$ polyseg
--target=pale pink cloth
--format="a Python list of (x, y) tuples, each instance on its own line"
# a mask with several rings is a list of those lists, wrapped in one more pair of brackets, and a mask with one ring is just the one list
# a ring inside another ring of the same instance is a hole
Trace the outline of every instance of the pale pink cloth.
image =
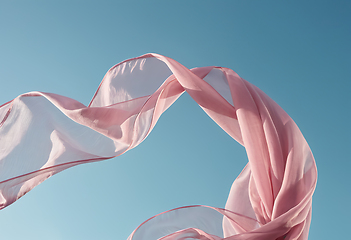
[(166, 240), (187, 239), (270, 240), (303, 240), (307, 239), (311, 216), (312, 196), (316, 185), (317, 175), (316, 165), (309, 146), (294, 122), (277, 104), (259, 89), (241, 78), (231, 69), (216, 67), (203, 67), (190, 70), (172, 59), (156, 54), (148, 54), (119, 63), (108, 71), (88, 107), (72, 99), (51, 93), (33, 92), (22, 95), (0, 107), (0, 209), (8, 206), (50, 176), (70, 167), (84, 163), (104, 160), (120, 155), (141, 143), (153, 128), (162, 113), (185, 91), (189, 94), (218, 125), (232, 137), (246, 148), (249, 162), (237, 179), (233, 183), (225, 209), (203, 206), (191, 206), (174, 209), (151, 218), (138, 227), (130, 236), (128, 240), (146, 240), (161, 239)]

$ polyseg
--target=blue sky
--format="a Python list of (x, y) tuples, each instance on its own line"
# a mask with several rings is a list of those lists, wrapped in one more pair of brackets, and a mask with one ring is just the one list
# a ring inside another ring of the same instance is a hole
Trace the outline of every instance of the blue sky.
[[(188, 68), (214, 65), (231, 68), (244, 78), (259, 87), (285, 109), (298, 125), (310, 145), (316, 159), (319, 175), (318, 183), (313, 202), (313, 214), (309, 240), (332, 239), (342, 239), (349, 224), (351, 195), (349, 173), (351, 156), (350, 149), (350, 79), (351, 1), (301, 1), (87, 1), (0, 1), (0, 105), (23, 93), (34, 91), (52, 92), (73, 98), (88, 104), (106, 71), (118, 62), (150, 52), (162, 54), (177, 60)], [(231, 184), (247, 162), (246, 150), (224, 133), (197, 105), (188, 95), (184, 94), (160, 119), (153, 131), (141, 145), (120, 157), (102, 162), (78, 166), (58, 174), (44, 182), (14, 204), (0, 211), (1, 239), (50, 239), (54, 240), (93, 239), (125, 239), (142, 222), (153, 215), (180, 206), (196, 204), (224, 207)]]

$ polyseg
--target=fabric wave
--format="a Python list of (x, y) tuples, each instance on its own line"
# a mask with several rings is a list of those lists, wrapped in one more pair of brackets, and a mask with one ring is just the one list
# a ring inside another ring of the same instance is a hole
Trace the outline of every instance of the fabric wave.
[(127, 60), (114, 66), (107, 72), (88, 107), (73, 99), (51, 93), (35, 92), (26, 93), (0, 106), (0, 209), (10, 205), (44, 180), (61, 171), (80, 164), (108, 159), (118, 156), (140, 144), (148, 135), (163, 112), (186, 91), (219, 126), (246, 149), (249, 162), (234, 182), (224, 209), (205, 206), (189, 206), (171, 210), (153, 217), (142, 224), (131, 234), (128, 240), (152, 240), (156, 239), (169, 240), (191, 239), (212, 240), (224, 239), (231, 240), (307, 240), (311, 218), (312, 196), (316, 185), (317, 171), (314, 159), (308, 144), (292, 119), (271, 99), (258, 88), (241, 78), (231, 69), (219, 67), (205, 67), (189, 69), (170, 58), (156, 54), (147, 54), (140, 57)]

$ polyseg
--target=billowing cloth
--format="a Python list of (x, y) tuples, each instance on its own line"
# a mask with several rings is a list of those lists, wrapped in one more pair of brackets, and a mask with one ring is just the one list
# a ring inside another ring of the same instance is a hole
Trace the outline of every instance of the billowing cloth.
[(10, 205), (44, 180), (63, 170), (79, 164), (104, 160), (118, 156), (140, 144), (152, 130), (160, 116), (185, 90), (219, 126), (246, 149), (249, 162), (234, 182), (224, 209), (205, 206), (189, 206), (171, 210), (153, 217), (143, 223), (130, 235), (129, 240), (173, 240), (190, 239), (213, 240), (223, 239), (232, 240), (307, 240), (311, 216), (312, 196), (316, 185), (317, 173), (315, 162), (309, 146), (293, 120), (271, 99), (258, 88), (241, 78), (231, 69), (219, 67), (203, 67), (190, 70), (172, 59), (158, 54), (148, 54), (122, 62), (112, 67), (106, 74), (88, 107), (70, 98), (50, 93), (32, 92), (21, 95), (0, 107), (0, 209)]

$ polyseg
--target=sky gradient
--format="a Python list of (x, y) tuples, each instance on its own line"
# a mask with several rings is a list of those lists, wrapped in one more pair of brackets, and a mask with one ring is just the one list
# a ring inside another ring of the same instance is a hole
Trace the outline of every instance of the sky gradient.
[[(108, 69), (121, 61), (150, 52), (158, 53), (174, 59), (189, 68), (215, 65), (233, 69), (242, 77), (260, 88), (281, 106), (295, 121), (307, 140), (315, 157), (319, 174), (317, 187), (313, 200), (313, 212), (309, 240), (340, 239), (346, 236), (345, 230), (349, 225), (351, 195), (349, 173), (351, 156), (350, 97), (350, 84), (351, 1), (236, 1), (40, 1), (0, 1), (0, 105), (26, 92), (35, 91), (51, 92), (73, 98), (87, 105)], [(181, 206), (197, 204), (224, 207), (232, 183), (247, 162), (245, 150), (214, 123), (188, 95), (184, 95), (164, 113), (147, 139), (138, 147), (117, 158), (97, 163), (82, 165), (67, 170), (48, 179), (12, 205), (0, 211), (1, 239), (22, 240), (126, 239), (137, 226), (150, 217), (164, 211)]]

